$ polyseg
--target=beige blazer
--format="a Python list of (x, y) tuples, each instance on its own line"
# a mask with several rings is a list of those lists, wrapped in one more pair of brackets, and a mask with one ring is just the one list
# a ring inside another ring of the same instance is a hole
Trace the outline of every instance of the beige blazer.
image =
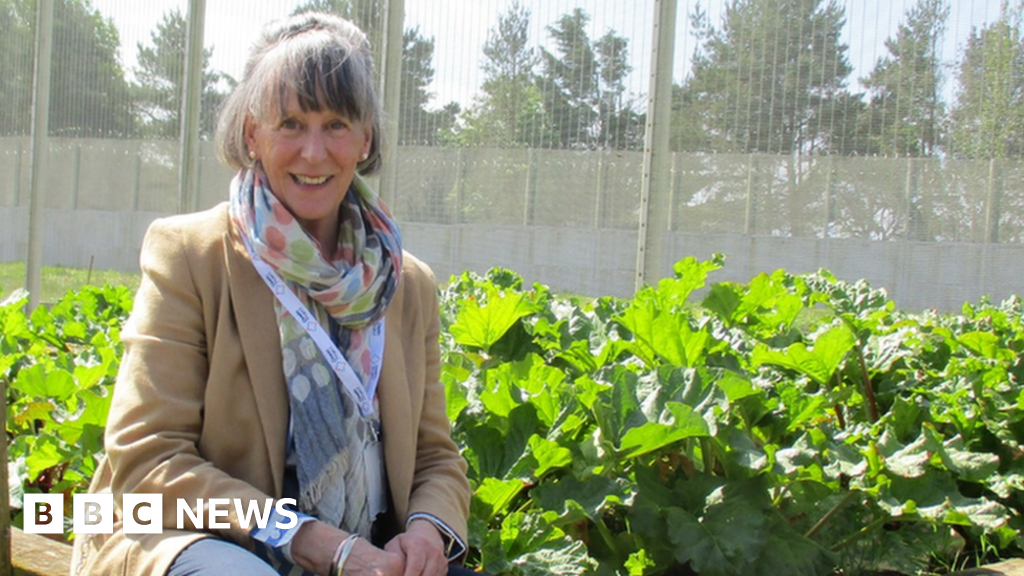
[[(115, 387), (105, 438), (106, 455), (92, 483), (91, 492), (113, 491), (117, 503), (125, 493), (163, 494), (163, 534), (125, 535), (116, 521), (113, 535), (76, 538), (72, 575), (162, 575), (183, 547), (208, 534), (176, 530), (176, 499), (238, 498), (263, 500), (282, 496), (288, 406), (273, 296), (256, 272), (230, 224), (226, 203), (204, 212), (155, 221), (145, 236), (140, 260), (143, 276), (131, 316), (123, 331), (125, 353)], [(470, 491), (463, 461), (450, 437), (443, 386), (439, 380), (439, 311), (433, 274), (426, 266), (406, 253), (400, 284), (386, 314), (386, 338), (379, 393), (386, 470), (394, 517), (401, 527), (411, 513), (426, 512), (440, 519), (465, 540)], [(227, 519), (232, 528), (215, 532), (248, 547), (251, 541), (232, 510)]]

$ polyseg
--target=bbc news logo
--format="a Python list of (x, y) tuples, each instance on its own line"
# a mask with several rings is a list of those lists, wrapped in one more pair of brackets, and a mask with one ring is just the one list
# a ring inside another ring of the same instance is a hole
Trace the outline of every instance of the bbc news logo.
[[(277, 529), (288, 529), (297, 525), (297, 515), (286, 507), (297, 505), (294, 499), (265, 500), (261, 509), (257, 501), (222, 498), (198, 498), (192, 507), (187, 499), (178, 499), (176, 505), (176, 528), (180, 530), (227, 529), (231, 526), (226, 520), (233, 510), (240, 526), (247, 531), (252, 524), (264, 530), (272, 521)], [(72, 531), (76, 534), (112, 534), (115, 512), (113, 494), (74, 494), (72, 503), (73, 519)], [(126, 534), (158, 534), (163, 532), (163, 497), (159, 494), (123, 494), (122, 530)], [(23, 532), (33, 534), (62, 534), (64, 530), (64, 496), (60, 494), (24, 494), (24, 509)], [(186, 526), (186, 518), (191, 524)]]

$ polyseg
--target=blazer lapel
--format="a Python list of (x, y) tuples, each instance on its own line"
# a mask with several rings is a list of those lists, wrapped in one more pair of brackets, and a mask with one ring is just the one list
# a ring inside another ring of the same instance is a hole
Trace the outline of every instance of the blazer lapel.
[(224, 232), (225, 256), (233, 311), (246, 366), (257, 406), (259, 418), (269, 456), (276, 495), (281, 495), (285, 463), (284, 459), (288, 411), (288, 398), (282, 370), (282, 359), (279, 342), (279, 333), (272, 294), (254, 268), (240, 242), (229, 232)]

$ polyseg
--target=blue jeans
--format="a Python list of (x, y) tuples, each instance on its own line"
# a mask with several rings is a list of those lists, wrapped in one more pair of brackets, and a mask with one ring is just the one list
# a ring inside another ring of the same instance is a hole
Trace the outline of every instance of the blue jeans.
[(275, 569), (258, 557), (236, 544), (215, 538), (204, 538), (193, 543), (184, 549), (175, 560), (165, 576), (279, 576)]
[[(241, 547), (230, 542), (214, 538), (204, 538), (186, 547), (177, 557), (165, 576), (278, 576), (278, 572), (258, 557)], [(481, 576), (480, 574), (461, 567), (449, 567), (448, 576)]]

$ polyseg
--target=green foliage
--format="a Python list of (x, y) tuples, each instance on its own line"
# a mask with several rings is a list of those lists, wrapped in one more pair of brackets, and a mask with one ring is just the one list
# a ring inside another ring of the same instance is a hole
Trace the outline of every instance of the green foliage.
[[(793, 277), (783, 271), (756, 276), (749, 284), (719, 283), (706, 287), (708, 276), (722, 264), (719, 258), (705, 263), (688, 257), (675, 266), (676, 275), (626, 301), (553, 296), (543, 285), (528, 287), (507, 269), (453, 278), (441, 299), (447, 328), (442, 347), (453, 434), (464, 450), (474, 490), (471, 524), (472, 562), (486, 571), (503, 574), (559, 573), (561, 565), (599, 574), (874, 574), (887, 570), (908, 573), (957, 564), (959, 557), (1020, 554), (1021, 498), (1022, 366), (1024, 317), (1020, 301), (966, 307), (961, 315), (903, 314), (880, 292), (863, 283), (845, 284), (826, 272)], [(693, 304), (694, 294), (705, 287), (700, 307)]]
[[(557, 296), (505, 269), (453, 277), (441, 296), (443, 374), (453, 435), (467, 460), (472, 488), (469, 564), (499, 575), (567, 574), (642, 575), (908, 574), (949, 570), (977, 561), (1021, 554), (1024, 502), (1024, 409), (1024, 301), (965, 305), (960, 314), (905, 314), (865, 282), (845, 283), (826, 272), (796, 276), (780, 271), (759, 275), (746, 284), (708, 282), (722, 259), (703, 262), (689, 257), (675, 265), (675, 276), (643, 289), (630, 301)], [(21, 489), (69, 492), (83, 488), (94, 469), (118, 354), (118, 329), (131, 305), (126, 289), (88, 288), (25, 317), (22, 294), (0, 304), (0, 377), (7, 386), (8, 434)]]
[(94, 472), (103, 448), (102, 437), (110, 401), (110, 389), (117, 371), (121, 351), (120, 328), (131, 307), (132, 295), (126, 287), (86, 287), (77, 292), (70, 292), (50, 308), (40, 307), (26, 316), (27, 293), (18, 290), (0, 304), (0, 380), (6, 392), (6, 426), (11, 464), (11, 501), (17, 508), (24, 492), (64, 493), (84, 492)]

